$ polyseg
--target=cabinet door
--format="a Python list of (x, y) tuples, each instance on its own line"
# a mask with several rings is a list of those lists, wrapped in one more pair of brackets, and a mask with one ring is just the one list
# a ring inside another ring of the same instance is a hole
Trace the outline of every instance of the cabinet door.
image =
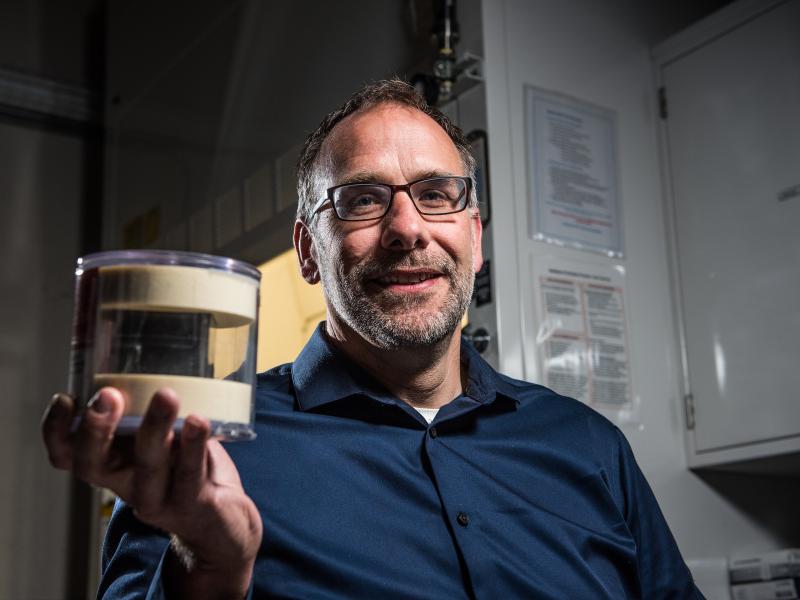
[(667, 135), (673, 192), (678, 264), (690, 388), (695, 401), (695, 450), (699, 453), (800, 436), (800, 35), (800, 0), (792, 0), (780, 4), (664, 65), (662, 72), (668, 106)]

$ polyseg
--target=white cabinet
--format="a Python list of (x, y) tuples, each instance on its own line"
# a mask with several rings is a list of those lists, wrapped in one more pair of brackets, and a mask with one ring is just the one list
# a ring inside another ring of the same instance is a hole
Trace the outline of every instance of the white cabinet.
[[(662, 87), (664, 151), (677, 303), (681, 326), (690, 467), (716, 465), (785, 471), (800, 466), (800, 36), (800, 0), (769, 2), (738, 2), (661, 45), (655, 53)], [(774, 457), (745, 465), (736, 463)]]

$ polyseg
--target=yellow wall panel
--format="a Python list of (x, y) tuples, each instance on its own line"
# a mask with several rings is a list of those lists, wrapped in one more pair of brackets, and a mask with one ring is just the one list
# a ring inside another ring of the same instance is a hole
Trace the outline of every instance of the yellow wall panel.
[(289, 250), (259, 266), (262, 276), (260, 292), (259, 324), (257, 358), (257, 371), (261, 372), (280, 364), (293, 361), (308, 339), (319, 321), (325, 318), (325, 306), (320, 285), (308, 285), (300, 275), (294, 250)]

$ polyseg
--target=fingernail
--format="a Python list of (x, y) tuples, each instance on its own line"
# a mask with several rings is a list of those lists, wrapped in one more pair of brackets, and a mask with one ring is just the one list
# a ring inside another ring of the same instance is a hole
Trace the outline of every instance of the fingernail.
[(65, 404), (70, 398), (66, 395), (61, 393), (57, 393), (52, 396), (50, 403), (47, 406), (42, 419), (43, 423), (52, 419), (57, 419), (64, 415), (67, 411)]
[(190, 421), (184, 421), (183, 428), (185, 431), (186, 438), (192, 440), (197, 439), (200, 435), (201, 431), (199, 427), (195, 424)]
[(99, 391), (90, 401), (88, 404), (88, 408), (99, 414), (108, 414), (111, 410), (111, 404), (109, 400)]
[(69, 397), (65, 394), (61, 393), (55, 393), (52, 397), (48, 407), (49, 410), (53, 410), (56, 407), (61, 407)]

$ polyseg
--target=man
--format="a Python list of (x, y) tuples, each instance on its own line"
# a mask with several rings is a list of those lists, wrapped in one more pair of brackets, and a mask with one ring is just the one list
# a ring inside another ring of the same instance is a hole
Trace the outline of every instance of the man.
[(470, 300), (474, 275), (481, 265), (481, 225), (472, 185), (474, 162), (461, 132), (404, 83), (393, 80), (367, 86), (326, 119), (307, 141), (299, 162), (299, 208), (293, 236), (302, 275), (310, 283), (322, 282), (328, 316), (296, 360), (259, 376), (256, 412), (257, 441), (224, 447), (210, 438), (208, 421), (188, 416), (179, 437), (171, 432), (179, 400), (168, 389), (156, 394), (126, 459), (111, 443), (124, 403), (118, 390), (104, 389), (94, 398), (76, 434), (68, 433), (73, 410), (70, 398), (57, 395), (42, 426), (53, 464), (121, 495), (106, 539), (101, 597), (242, 598), (246, 596), (298, 598), (700, 598), (648, 486), (619, 430), (585, 406), (538, 386), (500, 376), (459, 338), (459, 322)]

